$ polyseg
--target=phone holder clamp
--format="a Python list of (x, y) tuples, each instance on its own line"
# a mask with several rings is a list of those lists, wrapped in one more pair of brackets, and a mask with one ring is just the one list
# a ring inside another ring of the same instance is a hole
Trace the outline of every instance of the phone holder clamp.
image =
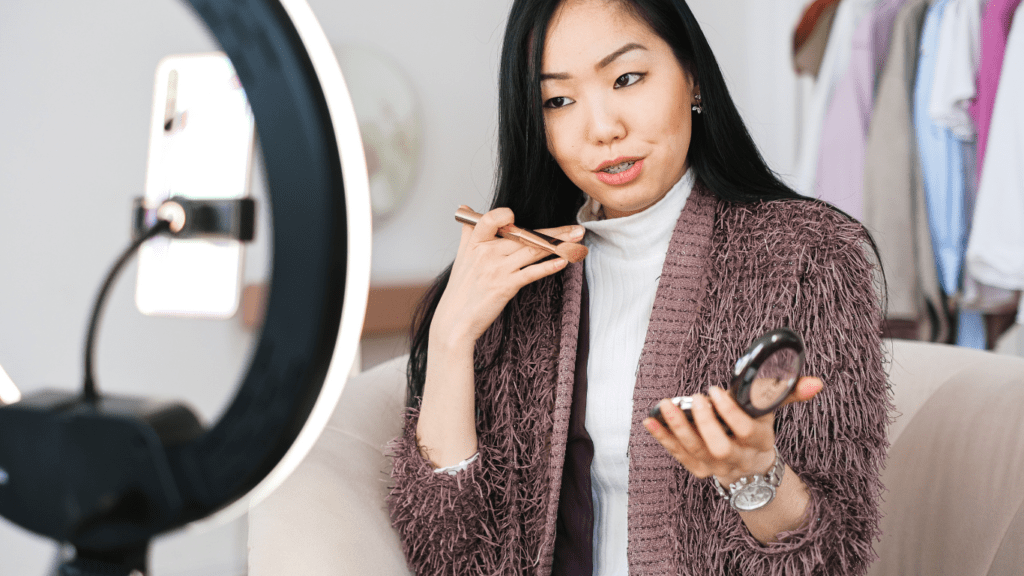
[(175, 195), (157, 206), (148, 205), (143, 197), (134, 198), (132, 230), (133, 239), (138, 239), (159, 220), (169, 220), (171, 224), (171, 237), (182, 239), (196, 238), (205, 239), (225, 239), (249, 242), (254, 239), (255, 217), (255, 201), (251, 198), (223, 199), (195, 199)]

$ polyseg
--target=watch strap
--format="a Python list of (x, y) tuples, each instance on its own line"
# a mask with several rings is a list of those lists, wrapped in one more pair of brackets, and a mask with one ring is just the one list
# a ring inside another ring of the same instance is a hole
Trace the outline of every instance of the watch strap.
[(760, 506), (768, 505), (774, 497), (776, 490), (781, 484), (785, 470), (785, 465), (777, 447), (774, 447), (776, 458), (771, 468), (764, 475), (755, 475), (747, 477), (742, 477), (735, 482), (730, 484), (728, 490), (721, 484), (716, 476), (712, 476), (714, 485), (718, 493), (723, 499), (727, 500), (734, 509), (739, 510), (735, 504), (734, 495), (745, 487), (754, 484), (760, 484), (765, 483), (771, 487), (771, 497)]

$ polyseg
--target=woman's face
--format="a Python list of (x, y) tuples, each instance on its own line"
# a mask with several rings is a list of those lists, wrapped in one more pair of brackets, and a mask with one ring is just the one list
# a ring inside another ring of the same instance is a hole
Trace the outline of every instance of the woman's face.
[(638, 213), (659, 201), (685, 173), (691, 132), (691, 105), (696, 102), (692, 77), (684, 70), (667, 43), (614, 0), (565, 0), (549, 23), (542, 61), (541, 88), (548, 149), (567, 176), (588, 195), (602, 205), (606, 219)]

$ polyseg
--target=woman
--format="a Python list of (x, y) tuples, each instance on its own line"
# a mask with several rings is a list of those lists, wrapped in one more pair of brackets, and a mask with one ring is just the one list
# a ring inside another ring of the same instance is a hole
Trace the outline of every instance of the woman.
[[(410, 389), (405, 434), (391, 445), (395, 461), (389, 506), (411, 567), (419, 574), (860, 574), (873, 558), (870, 540), (878, 534), (878, 472), (885, 452), (888, 400), (880, 346), (880, 313), (863, 244), (871, 241), (860, 225), (820, 202), (800, 198), (768, 170), (742, 123), (705, 38), (683, 0), (517, 0), (512, 7), (503, 48), (500, 85), (499, 178), (493, 207), (475, 228), (464, 226), (457, 258), (426, 299), (415, 332), (409, 367)], [(732, 364), (755, 337), (781, 325), (801, 333), (807, 345), (806, 373), (785, 408), (755, 421), (717, 387), (727, 381)], [(592, 250), (584, 263), (570, 265), (495, 234), (511, 222), (567, 240), (583, 240)], [(735, 511), (716, 488), (774, 471), (775, 498), (750, 510)], [(693, 425), (665, 398), (694, 394)], [(659, 400), (669, 428), (646, 417)], [(729, 438), (713, 414), (712, 404), (736, 434)], [(582, 226), (552, 227), (577, 220)]]

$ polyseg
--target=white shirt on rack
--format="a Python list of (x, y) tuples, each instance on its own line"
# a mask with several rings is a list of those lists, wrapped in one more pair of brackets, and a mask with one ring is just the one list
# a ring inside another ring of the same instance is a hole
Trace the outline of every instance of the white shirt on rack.
[[(976, 207), (966, 255), (967, 273), (980, 283), (1009, 290), (1024, 290), (1024, 135), (1024, 108), (1020, 105), (1024, 100), (1024, 4), (1017, 8), (1009, 35), (995, 103)], [(1024, 297), (1020, 301), (1017, 323), (1024, 323)]]
[(970, 141), (975, 139), (976, 129), (967, 109), (971, 101), (976, 95), (976, 82), (980, 65), (981, 33), (980, 23), (982, 10), (985, 0), (952, 0), (945, 10), (940, 30), (936, 62), (936, 69), (928, 112), (935, 122), (949, 128), (959, 140)]
[(806, 109), (803, 114), (801, 132), (795, 170), (797, 192), (809, 196), (816, 196), (817, 171), (823, 123), (836, 86), (845, 73), (849, 65), (853, 47), (853, 37), (860, 20), (871, 12), (879, 0), (845, 0), (839, 3), (831, 28), (820, 68)]

